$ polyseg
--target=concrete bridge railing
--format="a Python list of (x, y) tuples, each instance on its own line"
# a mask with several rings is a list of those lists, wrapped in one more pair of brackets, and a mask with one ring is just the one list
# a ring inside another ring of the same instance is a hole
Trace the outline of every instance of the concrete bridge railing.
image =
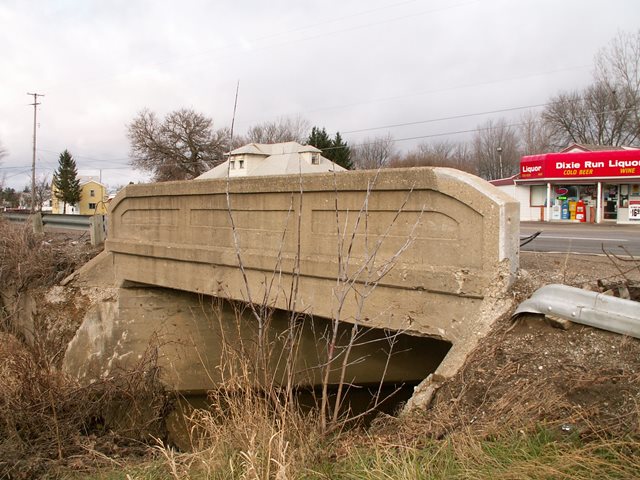
[[(351, 284), (352, 295), (347, 295), (342, 310), (341, 321), (367, 320), (370, 326), (409, 330), (454, 341), (465, 336), (484, 297), (499, 283), (503, 288), (512, 281), (518, 264), (518, 204), (479, 178), (455, 170), (439, 168), (422, 168), (405, 170), (363, 171), (340, 174), (248, 178), (228, 183), (224, 179), (130, 186), (113, 201), (110, 217), (110, 235), (105, 249), (113, 254), (117, 282), (130, 281), (245, 301), (262, 302), (287, 310), (295, 303), (296, 310), (330, 318), (337, 313), (339, 290)], [(357, 293), (376, 280), (381, 270), (392, 266), (361, 307)], [(296, 300), (290, 297), (294, 281), (298, 282)]]

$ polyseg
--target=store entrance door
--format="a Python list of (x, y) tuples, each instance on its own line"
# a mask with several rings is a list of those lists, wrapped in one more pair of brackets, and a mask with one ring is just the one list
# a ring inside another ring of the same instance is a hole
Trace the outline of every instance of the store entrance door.
[(603, 187), (603, 196), (604, 218), (606, 220), (617, 220), (618, 200), (618, 185), (605, 184)]

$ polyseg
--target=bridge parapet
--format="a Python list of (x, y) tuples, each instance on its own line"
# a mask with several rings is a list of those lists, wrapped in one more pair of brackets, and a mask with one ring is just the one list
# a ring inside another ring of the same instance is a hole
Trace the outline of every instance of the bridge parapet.
[(349, 322), (361, 322), (369, 326), (409, 331), (457, 342), (477, 333), (485, 297), (504, 291), (513, 281), (518, 265), (519, 208), (517, 202), (477, 177), (449, 168), (421, 168), (293, 176), (258, 177), (226, 180), (203, 180), (127, 186), (112, 203), (106, 251), (111, 253), (117, 283), (134, 282), (273, 306)]

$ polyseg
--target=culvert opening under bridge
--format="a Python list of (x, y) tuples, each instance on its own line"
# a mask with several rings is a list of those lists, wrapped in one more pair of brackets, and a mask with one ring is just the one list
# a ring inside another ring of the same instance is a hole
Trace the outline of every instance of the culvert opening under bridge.
[[(336, 323), (329, 319), (275, 309), (253, 308), (248, 304), (200, 296), (197, 307), (188, 309), (197, 317), (198, 339), (191, 365), (183, 364), (182, 371), (176, 371), (178, 402), (178, 418), (193, 408), (206, 408), (220, 399), (219, 392), (226, 389), (258, 392), (278, 398), (292, 397), (301, 409), (309, 411), (320, 406), (325, 395), (328, 410), (333, 411), (337, 400), (341, 418), (358, 417), (358, 421), (366, 424), (380, 412), (395, 414), (412, 395), (416, 386), (436, 370), (451, 347), (450, 343), (439, 339), (343, 322)], [(219, 393), (212, 397), (211, 391)]]

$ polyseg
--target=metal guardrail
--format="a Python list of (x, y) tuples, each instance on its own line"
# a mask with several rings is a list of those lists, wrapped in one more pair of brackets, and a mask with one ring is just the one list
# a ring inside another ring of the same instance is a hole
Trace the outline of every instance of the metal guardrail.
[(622, 334), (640, 338), (640, 302), (605, 295), (601, 293), (558, 284), (550, 284), (542, 287), (534, 292), (531, 297), (520, 304), (512, 316), (524, 313), (536, 313), (546, 315), (554, 315), (570, 321)]
[[(88, 230), (91, 226), (91, 220), (92, 216), (88, 215), (53, 214), (44, 213), (42, 216), (42, 222), (43, 226), (47, 227), (77, 230)], [(1, 215), (11, 222), (18, 223), (24, 223), (30, 220), (31, 214), (29, 213), (15, 212), (6, 212)]]
[(42, 222), (45, 227), (60, 228), (75, 230), (88, 230), (92, 224), (91, 222), (92, 216), (88, 215), (75, 215), (53, 214), (42, 214)]
[(25, 223), (32, 222), (34, 226), (34, 230), (50, 229), (60, 229), (82, 231), (90, 231), (93, 244), (99, 244), (103, 242), (106, 237), (106, 215), (81, 215), (38, 213), (34, 214), (21, 212), (3, 212), (2, 217), (13, 223)]
[(3, 212), (2, 217), (13, 223), (25, 223), (29, 218), (30, 214), (26, 213), (7, 212)]

